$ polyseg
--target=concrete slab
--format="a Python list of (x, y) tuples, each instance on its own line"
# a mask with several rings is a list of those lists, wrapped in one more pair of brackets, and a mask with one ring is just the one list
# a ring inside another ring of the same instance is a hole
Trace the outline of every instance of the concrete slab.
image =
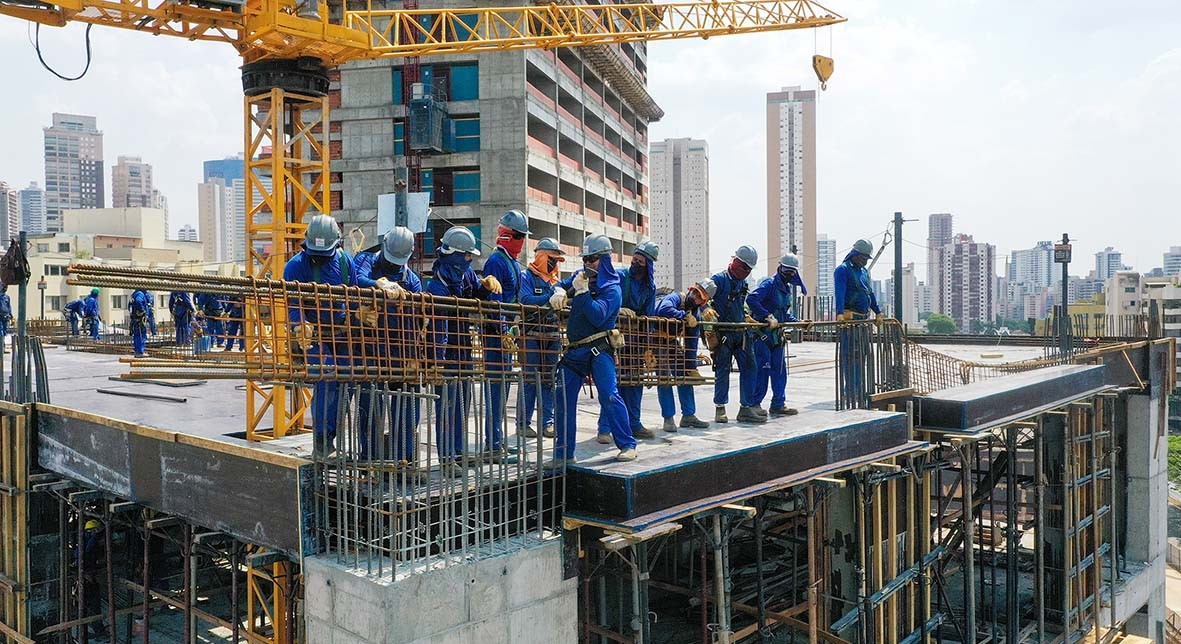
[(1066, 365), (1045, 368), (1001, 377), (943, 390), (916, 398), (916, 424), (922, 427), (958, 431), (976, 431), (997, 423), (1015, 419), (1035, 413), (1039, 410), (1099, 391), (1105, 387), (1103, 366)]

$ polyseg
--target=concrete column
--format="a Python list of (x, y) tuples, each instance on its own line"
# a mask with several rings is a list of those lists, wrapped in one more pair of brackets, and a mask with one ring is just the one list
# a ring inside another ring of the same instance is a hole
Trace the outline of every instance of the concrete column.
[(1163, 425), (1160, 402), (1147, 395), (1128, 395), (1127, 416), (1127, 531), (1125, 551), (1129, 564), (1143, 562), (1145, 571), (1135, 583), (1146, 583), (1150, 589), (1146, 615), (1128, 616), (1128, 632), (1153, 639), (1163, 632), (1165, 609), (1165, 550), (1167, 539), (1167, 514), (1164, 510), (1167, 506), (1167, 443)]

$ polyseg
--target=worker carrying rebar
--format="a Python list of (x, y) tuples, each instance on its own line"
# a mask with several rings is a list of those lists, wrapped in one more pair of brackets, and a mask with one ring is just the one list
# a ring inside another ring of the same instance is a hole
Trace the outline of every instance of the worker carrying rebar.
[[(671, 376), (675, 379), (684, 380), (694, 377), (700, 378), (697, 371), (698, 352), (702, 313), (709, 304), (717, 290), (715, 282), (709, 278), (690, 287), (684, 294), (676, 292), (669, 293), (659, 300), (655, 312), (657, 316), (683, 321), (684, 330), (683, 360), (672, 360)], [(676, 385), (676, 399), (671, 385), (658, 385), (658, 398), (663, 419), (663, 430), (667, 432), (678, 432), (678, 424), (675, 419), (678, 399), (681, 411), (680, 428), (704, 429), (710, 427), (709, 423), (697, 418), (694, 388), (692, 384)], [(670, 346), (669, 350), (676, 351), (677, 346)]]
[[(755, 386), (757, 374), (749, 334), (743, 327), (738, 329), (723, 326), (715, 332), (716, 344), (709, 348), (713, 351), (715, 423), (728, 423), (726, 407), (729, 401), (730, 374), (735, 362), (739, 371), (740, 408), (736, 418), (737, 422), (763, 423), (768, 419), (760, 413), (754, 399)], [(736, 250), (727, 269), (711, 277), (717, 288), (713, 299), (719, 322), (723, 325), (747, 322), (745, 303), (748, 292), (747, 279), (758, 262), (758, 253), (752, 246), (744, 245)]]
[(187, 345), (192, 343), (192, 331), (191, 326), (195, 309), (188, 292), (174, 292), (170, 293), (168, 308), (173, 317), (175, 328), (175, 344), (180, 345)]
[(146, 290), (137, 289), (132, 292), (128, 304), (129, 325), (136, 357), (143, 357), (146, 353), (146, 341), (149, 328), (148, 314), (151, 297)]
[(84, 303), (83, 298), (80, 297), (64, 305), (62, 312), (69, 326), (69, 334), (76, 337), (79, 333), (79, 323), (82, 318), (83, 314)]
[[(436, 423), (436, 441), (440, 461), (451, 475), (458, 475), (465, 448), (464, 426), (471, 402), (472, 386), (470, 379), (457, 377), (461, 372), (475, 368), (470, 336), (467, 330), (468, 316), (457, 313), (453, 315), (437, 315), (431, 324), (431, 345), (435, 351), (433, 368), (440, 370), (448, 376), (444, 384), (438, 387), (438, 396), (435, 401)], [(502, 287), (494, 276), (478, 277), (471, 265), (473, 258), (480, 255), (475, 235), (467, 227), (455, 226), (446, 231), (441, 239), (438, 256), (432, 267), (432, 276), (426, 287), (427, 292), (436, 296), (490, 301), (492, 295), (500, 292)]]
[(575, 459), (577, 402), (582, 384), (587, 376), (591, 376), (598, 393), (600, 416), (606, 420), (616, 447), (620, 450), (615, 459), (628, 462), (636, 458), (636, 442), (631, 433), (627, 409), (619, 393), (614, 355), (622, 343), (622, 337), (615, 328), (621, 305), (620, 277), (611, 262), (612, 246), (607, 235), (599, 234), (586, 237), (582, 249), (583, 268), (560, 284), (571, 289), (572, 297), (566, 332), (569, 345), (560, 361), (559, 406), (553, 467), (562, 467)]
[(223, 321), (224, 309), (221, 297), (208, 293), (194, 293), (195, 306), (205, 316), (205, 334), (211, 337), (213, 347), (222, 347), (224, 343), (224, 326)]
[[(506, 445), (503, 440), (506, 420), (506, 407), (510, 377), (519, 329), (514, 320), (498, 317), (484, 323), (482, 328), (485, 351), (485, 373), (489, 376), (484, 382), (485, 426), (485, 449), (492, 461), (513, 460), (507, 455), (518, 451), (516, 444)], [(496, 247), (484, 263), (483, 276), (494, 278), (502, 288), (490, 295), (490, 301), (516, 305), (523, 271), (517, 260), (531, 231), (525, 214), (517, 210), (509, 210), (500, 217), (497, 229)]]
[(10, 297), (7, 292), (7, 284), (0, 284), (0, 341), (7, 336), (12, 320), (12, 309)]
[[(336, 337), (335, 330), (345, 328), (349, 313), (343, 302), (323, 308), (314, 299), (302, 300), (294, 298), (289, 302), (288, 319), (294, 344), (302, 353), (312, 375), (321, 376), (314, 383), (311, 403), (314, 436), (313, 451), (318, 457), (328, 457), (335, 449), (339, 404), (345, 392), (345, 385), (324, 380), (316, 367), (330, 368), (350, 365), (348, 341)], [(309, 222), (301, 250), (285, 263), (283, 280), (331, 285), (352, 285), (352, 258), (341, 247), (340, 230), (334, 218), (328, 215), (317, 214)]]
[(561, 336), (557, 311), (564, 307), (567, 299), (565, 290), (556, 286), (559, 280), (560, 265), (565, 262), (565, 255), (556, 239), (546, 237), (539, 241), (533, 250), (533, 259), (522, 274), (517, 300), (523, 305), (539, 307), (546, 310), (526, 314), (521, 327), (521, 336), (524, 340), (524, 362), (522, 369), (524, 376), (522, 403), (517, 415), (518, 432), (528, 438), (536, 437), (537, 433), (530, 423), (540, 398), (540, 422), (543, 436), (550, 438), (555, 436), (555, 373), (561, 350)]
[(770, 387), (771, 400), (768, 412), (770, 416), (786, 416), (798, 414), (798, 409), (786, 407), (786, 388), (788, 376), (786, 357), (786, 329), (781, 327), (781, 323), (799, 321), (792, 311), (795, 288), (799, 288), (802, 295), (807, 295), (807, 289), (799, 274), (800, 260), (796, 254), (786, 254), (780, 259), (775, 275), (763, 279), (756, 288), (747, 298), (747, 305), (753, 318), (758, 322), (766, 324), (766, 328), (755, 332), (754, 345), (754, 357), (758, 368), (753, 401), (761, 414), (762, 403)]
[[(407, 228), (398, 226), (385, 233), (377, 250), (359, 253), (354, 265), (356, 286), (381, 289), (387, 300), (383, 311), (374, 313), (372, 318), (362, 317), (362, 324), (375, 330), (362, 336), (388, 339), (373, 343), (367, 349), (376, 365), (394, 369), (407, 367), (404, 348), (415, 346), (417, 326), (411, 318), (402, 311), (402, 301), (408, 293), (419, 294), (423, 289), (421, 279), (408, 265), (415, 246), (414, 233)], [(363, 461), (373, 457), (415, 463), (417, 455), (417, 442), (415, 432), (420, 417), (419, 386), (409, 381), (411, 374), (404, 378), (385, 383), (386, 395), (377, 392), (381, 383), (364, 383), (358, 390), (358, 413), (360, 454)], [(377, 419), (386, 418), (386, 426), (376, 428)], [(382, 440), (388, 430), (389, 440)]]
[(91, 289), (90, 294), (84, 299), (82, 312), (85, 326), (93, 341), (98, 341), (100, 338), (100, 332), (102, 320), (98, 298), (100, 294), (100, 289), (96, 287)]
[[(621, 275), (622, 304), (619, 317), (632, 318), (639, 316), (655, 316), (657, 300), (655, 278), (655, 267), (659, 254), (659, 246), (651, 240), (644, 240), (635, 246), (628, 270)], [(632, 435), (636, 438), (655, 438), (654, 431), (644, 426), (641, 419), (642, 396), (644, 387), (640, 385), (619, 386), (620, 394), (627, 408)], [(655, 359), (650, 351), (644, 352), (636, 348), (648, 345), (624, 334), (625, 345), (616, 356), (620, 369), (627, 373), (642, 374)], [(611, 443), (610, 428), (600, 416), (598, 438), (599, 443), (607, 444)], [(640, 328), (636, 331), (645, 334), (650, 333), (652, 329)]]

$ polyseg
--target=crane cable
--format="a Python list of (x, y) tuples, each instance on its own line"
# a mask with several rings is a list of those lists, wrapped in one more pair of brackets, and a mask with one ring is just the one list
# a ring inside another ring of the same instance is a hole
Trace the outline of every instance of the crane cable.
[(40, 23), (35, 23), (35, 37), (34, 48), (38, 58), (43, 67), (63, 81), (77, 81), (84, 77), (87, 73), (91, 64), (92, 60), (91, 39), (90, 34), (93, 23), (88, 23), (85, 30), (85, 39), (86, 61), (84, 68), (79, 75), (72, 77), (67, 77), (50, 67), (43, 57), (40, 44)]

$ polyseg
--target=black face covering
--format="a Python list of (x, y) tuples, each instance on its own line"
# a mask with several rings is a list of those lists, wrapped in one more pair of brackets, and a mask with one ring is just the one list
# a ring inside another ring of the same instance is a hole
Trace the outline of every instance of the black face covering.
[(852, 263), (855, 267), (860, 268), (866, 266), (868, 259), (866, 256), (859, 254), (852, 258)]
[(317, 265), (321, 265), (326, 264), (328, 260), (334, 256), (317, 255), (309, 254), (310, 259), (312, 264)]
[(646, 266), (639, 261), (633, 260), (630, 265), (630, 271), (633, 277), (642, 277), (646, 270)]
[(554, 257), (548, 257), (547, 260), (547, 270), (552, 273), (555, 270), (559, 263), (558, 259)]

